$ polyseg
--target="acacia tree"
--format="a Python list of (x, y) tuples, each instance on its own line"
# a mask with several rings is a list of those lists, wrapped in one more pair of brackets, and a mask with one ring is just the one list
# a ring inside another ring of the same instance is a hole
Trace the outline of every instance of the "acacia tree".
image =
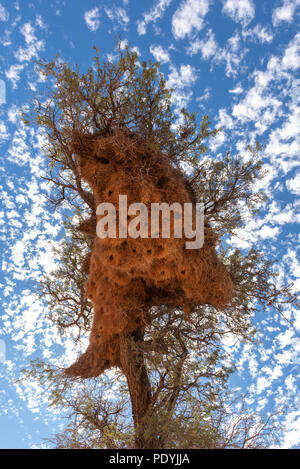
[[(233, 399), (230, 394), (224, 393), (218, 404), (210, 402), (206, 399), (199, 401), (194, 400), (192, 404), (178, 412), (172, 422), (168, 422), (167, 430), (167, 436), (164, 440), (165, 448), (196, 449), (265, 449), (276, 446), (280, 443), (283, 428), (279, 423), (277, 418), (282, 411), (278, 411), (268, 416), (251, 411), (246, 404), (247, 396), (240, 396), (238, 400), (240, 406), (239, 410), (233, 410), (238, 399)], [(120, 400), (116, 403), (109, 403), (102, 395), (98, 380), (85, 387), (72, 398), (62, 399), (61, 405), (68, 407), (68, 422), (64, 430), (46, 441), (57, 448), (66, 449), (129, 449), (134, 447), (135, 441), (134, 430), (126, 417), (126, 401)]]
[[(100, 392), (96, 398), (93, 391), (103, 385), (103, 377), (84, 386), (75, 400), (67, 393), (76, 385), (61, 374), (39, 364), (34, 370), (41, 379), (48, 377), (54, 384), (54, 403), (71, 408), (72, 420), (63, 436), (57, 436), (57, 446), (77, 447), (126, 447), (145, 448), (189, 447), (221, 447), (226, 433), (216, 415), (226, 415), (220, 396), (231, 369), (222, 350), (222, 339), (227, 333), (246, 340), (252, 340), (254, 333), (250, 318), (258, 308), (271, 305), (281, 313), (284, 303), (297, 303), (288, 286), (278, 286), (272, 264), (264, 255), (253, 248), (247, 253), (232, 249), (225, 239), (245, 223), (243, 214), (246, 210), (254, 217), (265, 197), (254, 189), (256, 181), (264, 176), (261, 162), (258, 157), (260, 147), (248, 148), (248, 157), (233, 156), (228, 152), (222, 157), (214, 158), (207, 154), (207, 141), (218, 133), (220, 129), (211, 130), (208, 116), (204, 116), (199, 124), (196, 114), (183, 109), (178, 117), (172, 110), (172, 90), (168, 90), (158, 63), (139, 62), (135, 52), (120, 48), (118, 62), (101, 62), (98, 49), (92, 66), (84, 74), (77, 68), (73, 70), (58, 58), (49, 63), (39, 62), (39, 69), (50, 86), (42, 97), (36, 98), (31, 115), (23, 117), (25, 122), (42, 126), (46, 133), (45, 153), (49, 161), (49, 173), (45, 179), (54, 186), (52, 202), (58, 209), (72, 208), (74, 216), (69, 218), (65, 226), (66, 238), (55, 254), (60, 263), (59, 268), (42, 282), (41, 296), (49, 303), (50, 316), (62, 333), (70, 330), (79, 332), (75, 340), (90, 328), (92, 306), (84, 293), (84, 287), (88, 274), (87, 261), (93, 240), (89, 227), (85, 225), (83, 214), (95, 217), (94, 199), (86, 183), (82, 180), (79, 167), (72, 149), (73, 132), (110, 134), (116, 129), (128, 129), (155, 151), (160, 151), (168, 155), (175, 167), (188, 171), (189, 182), (199, 202), (204, 202), (206, 223), (211, 225), (222, 243), (219, 255), (230, 273), (235, 285), (234, 297), (230, 305), (221, 311), (207, 305), (195, 305), (188, 319), (180, 309), (168, 306), (152, 307), (149, 313), (150, 319), (146, 327), (139, 327), (122, 339), (123, 354), (121, 371), (115, 370), (120, 381), (125, 376), (125, 384), (121, 386), (122, 399), (110, 406)], [(86, 443), (80, 443), (76, 429), (78, 425), (85, 429)], [(128, 424), (128, 391), (132, 412), (133, 424)], [(190, 438), (185, 442), (181, 435), (190, 431)]]

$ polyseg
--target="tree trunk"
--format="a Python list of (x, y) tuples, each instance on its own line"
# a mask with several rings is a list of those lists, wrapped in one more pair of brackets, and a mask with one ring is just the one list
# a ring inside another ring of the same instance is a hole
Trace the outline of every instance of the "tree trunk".
[(144, 355), (139, 345), (143, 341), (144, 333), (143, 328), (138, 328), (129, 336), (121, 335), (120, 340), (120, 358), (122, 371), (126, 377), (128, 385), (131, 400), (133, 420), (135, 429), (135, 449), (156, 449), (161, 448), (160, 441), (155, 428), (149, 427), (149, 422), (151, 407), (151, 387), (144, 361)]

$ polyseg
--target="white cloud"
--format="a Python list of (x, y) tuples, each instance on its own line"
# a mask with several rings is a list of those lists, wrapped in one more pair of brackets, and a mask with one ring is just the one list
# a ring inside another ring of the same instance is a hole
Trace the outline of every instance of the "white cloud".
[(265, 221), (274, 225), (283, 225), (287, 223), (300, 223), (300, 213), (297, 213), (297, 209), (293, 204), (289, 204), (283, 205), (278, 203), (277, 201), (273, 200), (270, 205), (268, 213), (264, 218)]
[(209, 147), (211, 151), (215, 153), (218, 148), (223, 145), (226, 139), (225, 132), (219, 132), (214, 138), (210, 140)]
[(298, 32), (294, 37), (289, 43), (284, 52), (282, 57), (271, 56), (268, 62), (267, 67), (265, 72), (261, 71), (254, 71), (256, 85), (263, 89), (268, 89), (272, 81), (286, 79), (291, 79), (295, 85), (296, 81), (293, 76), (286, 72), (288, 71), (297, 69), (300, 64), (300, 35)]
[(262, 376), (257, 379), (257, 394), (261, 394), (264, 391), (269, 387), (271, 386), (271, 382), (269, 378), (270, 377), (266, 377)]
[[(286, 96), (291, 98), (291, 92), (286, 85), (286, 80), (291, 83), (293, 78), (289, 71), (295, 69), (297, 64), (300, 64), (300, 59), (299, 55), (300, 47), (300, 33), (289, 43), (281, 58), (272, 56), (269, 60), (265, 71), (261, 71), (255, 70), (253, 74), (254, 80), (254, 86), (248, 90), (245, 97), (233, 106), (232, 115), (242, 122), (252, 121), (259, 133), (262, 133), (274, 123), (278, 117), (283, 115), (283, 105), (284, 101), (290, 104), (290, 109), (287, 115), (285, 123), (283, 123), (281, 128), (272, 130), (270, 134), (269, 141), (266, 150), (268, 155), (277, 155), (284, 153), (296, 156), (298, 147), (297, 139), (299, 124), (299, 111), (297, 111), (296, 106), (291, 106), (291, 102), (284, 99)], [(292, 143), (289, 139), (293, 139)]]
[(172, 94), (172, 101), (175, 106), (175, 113), (179, 113), (181, 109), (187, 106), (192, 96), (192, 92), (190, 89), (191, 87), (197, 79), (196, 69), (190, 65), (180, 65), (179, 70), (173, 65), (170, 65), (170, 70), (171, 70), (166, 83), (167, 88), (173, 88), (174, 90)]
[(300, 67), (300, 33), (298, 33), (291, 42), (290, 42), (288, 47), (285, 51), (285, 53), (282, 60), (282, 65), (284, 69), (290, 69), (295, 70)]
[(25, 39), (26, 44), (31, 44), (36, 41), (36, 37), (34, 34), (34, 29), (29, 21), (20, 28), (20, 32), (21, 32)]
[(116, 54), (110, 54), (110, 53), (106, 55), (108, 61), (112, 63), (113, 63), (117, 60), (119, 56)]
[(263, 225), (263, 227), (256, 232), (255, 233), (256, 236), (261, 239), (269, 239), (271, 238), (276, 239), (280, 231), (278, 226), (273, 227), (273, 228), (267, 225)]
[(197, 39), (192, 41), (189, 46), (187, 50), (188, 55), (193, 55), (201, 51), (202, 59), (207, 60), (216, 53), (218, 45), (217, 45), (213, 31), (209, 29), (204, 39), (202, 40)]
[(217, 63), (225, 63), (226, 67), (226, 76), (237, 76), (241, 71), (241, 62), (248, 50), (242, 47), (240, 37), (237, 31), (233, 36), (228, 39), (227, 43), (223, 49), (219, 48), (216, 53), (213, 60)]
[(247, 26), (251, 22), (254, 17), (255, 13), (255, 8), (254, 4), (252, 0), (225, 0), (223, 6), (223, 13), (231, 17), (233, 21), (242, 23), (243, 26)]
[(175, 39), (183, 39), (186, 35), (190, 35), (195, 28), (198, 31), (202, 29), (204, 25), (204, 18), (209, 10), (210, 0), (184, 0), (174, 14), (172, 20), (172, 31)]
[(172, 0), (157, 0), (156, 2), (148, 13), (144, 13), (143, 16), (143, 20), (139, 20), (137, 23), (137, 30), (139, 35), (143, 35), (146, 34), (147, 29), (147, 25), (151, 22), (155, 22), (160, 18), (163, 16), (165, 10), (170, 4)]
[[(198, 102), (205, 101), (209, 100), (209, 99), (211, 95), (211, 88), (205, 88), (204, 91), (204, 93), (200, 96), (196, 98), (197, 103)], [(203, 106), (202, 104), (201, 106)]]
[(12, 43), (11, 39), (11, 35), (12, 31), (7, 29), (6, 29), (2, 38), (1, 39), (1, 44), (6, 47), (6, 46), (10, 46)]
[(128, 47), (128, 43), (127, 39), (122, 39), (124, 40), (120, 40), (119, 43), (120, 50), (124, 50), (126, 47), (127, 45)]
[(135, 46), (130, 49), (137, 54), (139, 57), (141, 54), (138, 46)]
[(272, 16), (273, 25), (277, 27), (280, 23), (285, 22), (291, 23), (293, 20), (295, 12), (297, 8), (300, 4), (300, 0), (284, 0), (282, 6), (275, 9)]
[(243, 88), (239, 85), (234, 88), (230, 90), (229, 91), (228, 89), (229, 93), (233, 94), (237, 94), (237, 95), (242, 93), (243, 92)]
[(175, 66), (171, 65), (170, 68), (171, 72), (168, 77), (166, 84), (167, 87), (170, 88), (181, 89), (192, 85), (196, 81), (197, 77), (195, 70), (195, 68), (188, 64), (189, 65), (180, 65), (179, 72)]
[(298, 447), (299, 449), (300, 435), (300, 413), (298, 410), (289, 413), (286, 418), (284, 426), (285, 430), (284, 439), (282, 446), (284, 448), (290, 448), (294, 446)]
[(46, 28), (46, 26), (41, 15), (38, 14), (36, 17), (35, 24), (41, 28), (42, 29)]
[(291, 391), (296, 394), (297, 393), (296, 378), (290, 375), (285, 379), (285, 384), (288, 390)]
[(223, 129), (233, 129), (234, 127), (234, 123), (232, 118), (228, 114), (225, 108), (221, 108), (219, 111), (218, 122), (217, 127), (221, 127)]
[(84, 13), (84, 19), (89, 29), (94, 32), (98, 29), (100, 25), (100, 21), (99, 19), (100, 15), (99, 8), (96, 7), (96, 8), (89, 10)]
[(156, 61), (158, 61), (162, 63), (166, 63), (170, 61), (170, 58), (169, 53), (160, 46), (151, 45), (150, 47), (150, 51), (151, 53), (154, 57)]
[(287, 331), (281, 333), (277, 336), (277, 340), (279, 344), (280, 348), (284, 348), (290, 345), (291, 341), (294, 336), (294, 331), (289, 329), (285, 330)]
[(12, 139), (10, 145), (8, 152), (8, 160), (20, 166), (26, 165), (30, 159), (31, 155), (30, 154), (30, 150), (26, 142), (26, 132), (24, 128), (19, 128), (14, 134)]
[(9, 14), (6, 9), (5, 9), (1, 3), (0, 4), (0, 21), (8, 21), (9, 15)]
[(20, 47), (17, 52), (16, 51), (14, 55), (18, 61), (22, 62), (26, 61), (27, 62), (31, 61), (34, 57), (38, 58), (39, 54), (39, 53), (44, 47), (44, 41), (37, 41), (26, 48), (24, 48)]
[(38, 57), (39, 53), (44, 47), (44, 40), (37, 40), (36, 35), (35, 37), (34, 31), (35, 31), (30, 22), (26, 22), (20, 29), (21, 34), (24, 36), (27, 47), (26, 48), (20, 47), (18, 49), (14, 54), (17, 59), (21, 62), (27, 61), (31, 61), (33, 57)]
[(260, 25), (256, 25), (254, 28), (242, 31), (242, 35), (244, 39), (250, 38), (253, 41), (258, 41), (262, 43), (268, 43), (272, 42), (273, 38), (273, 34), (269, 27), (264, 27)]
[[(283, 126), (275, 128), (270, 134), (268, 144), (266, 145), (265, 152), (277, 166), (279, 163), (285, 173), (286, 173), (296, 166), (299, 166), (299, 162), (297, 158), (300, 152), (300, 136), (299, 132), (300, 122), (300, 109), (295, 106), (291, 111), (287, 118), (282, 125)], [(287, 187), (293, 192), (297, 193), (297, 180), (291, 180), (287, 183)]]
[(123, 8), (112, 5), (110, 8), (106, 7), (105, 6), (105, 11), (109, 19), (118, 23), (123, 27), (126, 27), (130, 20), (125, 9)]
[(0, 121), (0, 142), (7, 140), (9, 137), (10, 136), (7, 130), (7, 128), (4, 122), (2, 121)]
[(259, 88), (253, 86), (247, 93), (246, 98), (233, 106), (232, 115), (242, 122), (245, 122), (251, 120), (255, 122), (260, 120), (261, 112), (267, 108), (270, 108), (276, 111), (280, 106), (280, 102), (275, 98), (269, 95), (265, 95)]
[(6, 78), (11, 81), (12, 85), (14, 89), (17, 88), (17, 83), (20, 79), (20, 72), (23, 70), (24, 66), (25, 65), (21, 65), (15, 64), (17, 65), (11, 65), (10, 67), (5, 73)]
[(296, 173), (295, 177), (286, 181), (286, 185), (289, 190), (293, 193), (297, 195), (300, 195), (300, 171)]

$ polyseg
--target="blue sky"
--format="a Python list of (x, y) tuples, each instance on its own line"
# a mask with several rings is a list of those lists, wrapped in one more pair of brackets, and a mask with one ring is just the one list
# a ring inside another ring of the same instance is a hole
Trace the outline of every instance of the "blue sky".
[[(53, 59), (57, 52), (71, 65), (79, 64), (83, 72), (91, 63), (95, 44), (104, 58), (114, 59), (117, 35), (136, 50), (142, 60), (150, 58), (160, 61), (168, 85), (174, 88), (173, 103), (175, 113), (184, 106), (197, 111), (199, 116), (209, 113), (214, 126), (223, 126), (223, 132), (209, 145), (209, 154), (216, 155), (227, 150), (244, 155), (246, 146), (258, 140), (264, 147), (262, 155), (268, 173), (261, 186), (270, 198), (257, 220), (249, 219), (247, 226), (231, 239), (232, 245), (247, 249), (252, 245), (265, 250), (271, 259), (277, 259), (278, 281), (294, 282), (294, 289), (299, 290), (300, 280), (299, 245), (300, 145), (299, 138), (300, 48), (299, 13), (300, 0), (151, 0), (95, 1), (62, 0), (0, 1), (0, 238), (1, 260), (0, 285), (0, 448), (26, 448), (42, 446), (43, 440), (58, 431), (64, 423), (59, 413), (47, 407), (48, 390), (29, 380), (18, 382), (20, 370), (36, 357), (62, 365), (69, 364), (79, 353), (70, 340), (63, 341), (47, 317), (47, 308), (34, 294), (43, 272), (50, 272), (55, 266), (51, 245), (59, 243), (61, 214), (49, 210), (45, 197), (51, 188), (39, 178), (47, 169), (42, 151), (43, 135), (41, 129), (24, 127), (20, 119), (20, 111), (26, 110), (33, 97), (45, 84), (36, 72), (33, 61), (38, 58)], [(232, 382), (243, 390), (249, 390), (249, 402), (255, 410), (269, 412), (283, 405), (294, 404), (283, 419), (285, 430), (281, 447), (300, 446), (299, 376), (300, 314), (294, 308), (286, 307), (285, 315), (294, 323), (293, 328), (272, 310), (262, 311), (253, 320), (260, 327), (259, 344), (247, 345), (228, 340), (224, 345), (234, 359), (238, 369)]]

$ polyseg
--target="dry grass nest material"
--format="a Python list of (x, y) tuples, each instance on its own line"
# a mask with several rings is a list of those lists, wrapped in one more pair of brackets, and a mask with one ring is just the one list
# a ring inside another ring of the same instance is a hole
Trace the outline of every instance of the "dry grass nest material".
[[(230, 276), (225, 267), (218, 258), (215, 250), (216, 238), (210, 226), (205, 226), (204, 244), (201, 249), (185, 249), (186, 238), (174, 238), (172, 231), (170, 239), (130, 239), (109, 238), (101, 239), (96, 236), (96, 225), (98, 217), (93, 216), (81, 224), (80, 229), (94, 237), (93, 247), (85, 266), (88, 276), (86, 287), (86, 296), (93, 302), (94, 314), (89, 346), (85, 353), (64, 373), (69, 376), (78, 376), (85, 378), (99, 375), (109, 368), (115, 366), (120, 366), (119, 339), (122, 334), (130, 335), (137, 327), (145, 327), (149, 319), (148, 313), (151, 307), (165, 305), (181, 309), (188, 315), (195, 305), (207, 304), (217, 308), (224, 308), (230, 301), (233, 294), (233, 284)], [(167, 155), (150, 149), (133, 134), (120, 130), (108, 135), (85, 135), (78, 133), (74, 134), (73, 149), (77, 159), (82, 179), (88, 183), (93, 193), (95, 207), (102, 202), (111, 202), (117, 209), (120, 195), (127, 194), (129, 205), (135, 202), (145, 203), (150, 214), (150, 204), (154, 202), (181, 203), (192, 202), (195, 207), (195, 195), (184, 174), (174, 166)]]

